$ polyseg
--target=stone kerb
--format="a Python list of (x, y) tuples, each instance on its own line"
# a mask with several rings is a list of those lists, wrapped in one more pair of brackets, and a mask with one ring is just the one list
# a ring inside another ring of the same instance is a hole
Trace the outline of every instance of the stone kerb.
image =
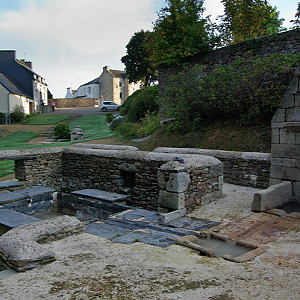
[(74, 217), (64, 216), (37, 222), (25, 225), (12, 229), (0, 237), (0, 260), (9, 267), (19, 271), (25, 271), (41, 264), (49, 263), (55, 259), (55, 253), (44, 246), (39, 244), (40, 243), (62, 238), (72, 234), (77, 234), (83, 232), (85, 225), (79, 221)]
[(132, 146), (115, 145), (97, 144), (93, 144), (79, 143), (81, 144), (76, 144), (72, 146), (74, 147), (83, 148), (96, 149), (111, 150), (115, 150), (132, 151), (136, 151), (140, 150), (136, 147)]
[(158, 153), (188, 154), (192, 154), (212, 156), (218, 159), (224, 163), (224, 180), (229, 183), (241, 185), (265, 188), (269, 186), (269, 179), (271, 155), (268, 153), (246, 152), (231, 151), (189, 148), (177, 148), (159, 147), (152, 151)]

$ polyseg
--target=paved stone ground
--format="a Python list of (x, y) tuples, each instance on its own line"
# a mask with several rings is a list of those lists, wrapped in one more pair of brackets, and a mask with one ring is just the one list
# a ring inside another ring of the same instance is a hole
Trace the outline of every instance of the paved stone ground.
[(159, 222), (160, 215), (155, 212), (149, 211), (142, 209), (135, 209), (119, 213), (112, 216), (107, 220), (103, 220), (87, 225), (86, 232), (109, 239), (115, 242), (127, 244), (137, 242), (141, 242), (161, 247), (167, 247), (175, 243), (175, 239), (181, 236), (190, 235), (196, 235), (201, 231), (211, 228), (220, 224), (219, 222), (208, 221), (204, 220), (194, 220), (188, 217), (179, 218), (178, 220), (171, 222), (166, 225), (161, 225)]
[[(300, 299), (300, 288), (299, 284), (300, 272), (300, 235), (299, 220), (261, 214), (252, 214), (250, 210), (252, 198), (255, 189), (230, 185), (225, 188), (226, 197), (211, 203), (193, 212), (189, 217), (195, 217), (207, 220), (222, 221), (222, 226), (217, 228), (225, 234), (240, 234), (237, 228), (247, 234), (246, 229), (250, 223), (252, 228), (259, 228), (258, 224), (267, 223), (273, 228), (273, 224), (284, 224), (280, 235), (273, 235), (272, 241), (261, 240), (270, 247), (266, 252), (244, 263), (235, 263), (219, 258), (213, 258), (202, 256), (194, 250), (174, 244), (167, 247), (159, 247), (144, 243), (137, 242), (129, 244), (118, 243), (93, 234), (85, 233), (47, 244), (48, 248), (56, 253), (56, 261), (23, 273), (19, 273), (0, 280), (0, 300), (29, 299), (73, 299), (120, 299), (125, 300), (154, 299), (173, 300), (177, 299), (192, 300), (206, 299), (219, 300), (250, 300), (255, 299), (296, 300)], [(249, 237), (257, 239), (254, 235), (249, 233)]]

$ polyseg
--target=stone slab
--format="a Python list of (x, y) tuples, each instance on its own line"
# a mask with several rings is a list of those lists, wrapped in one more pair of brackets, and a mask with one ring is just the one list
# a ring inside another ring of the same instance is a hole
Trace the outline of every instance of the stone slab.
[(130, 233), (123, 236), (118, 237), (112, 240), (115, 242), (127, 244), (137, 242), (141, 242), (152, 245), (162, 247), (167, 247), (175, 243), (175, 240), (166, 235), (159, 233), (154, 234), (153, 232), (135, 231)]
[(119, 218), (121, 218), (135, 220), (147, 217), (152, 217), (157, 215), (159, 213), (143, 209), (136, 209), (128, 211), (121, 213), (123, 212), (113, 215)]
[(85, 232), (102, 237), (108, 239), (112, 239), (119, 235), (123, 235), (127, 233), (131, 232), (131, 230), (116, 226), (100, 222), (95, 222), (97, 223), (92, 223), (87, 225), (85, 231)]
[(194, 220), (188, 217), (183, 217), (169, 223), (167, 224), (172, 227), (190, 229), (188, 230), (202, 231), (207, 230), (220, 224), (222, 223), (218, 222), (203, 220)]
[(49, 194), (55, 192), (55, 190), (50, 188), (39, 186), (35, 187), (34, 187), (22, 190), (12, 192), (4, 193), (0, 194), (0, 205), (3, 204), (19, 200), (24, 199), (30, 198), (41, 195)]
[(174, 228), (162, 225), (157, 224), (153, 224), (141, 221), (132, 221), (124, 219), (107, 219), (109, 220), (104, 220), (105, 223), (133, 230), (143, 229), (148, 230), (154, 230), (160, 232), (162, 232), (176, 235), (181, 236), (189, 234), (197, 234), (191, 230), (185, 229)]
[(16, 187), (23, 186), (24, 184), (23, 182), (15, 181), (2, 181), (4, 182), (0, 182), (0, 189), (10, 188), (12, 187)]
[(0, 209), (0, 224), (4, 225), (8, 227), (13, 228), (39, 221), (40, 221), (40, 219), (30, 216), (17, 212), (6, 209)]
[(128, 197), (128, 195), (123, 195), (115, 193), (108, 192), (96, 189), (82, 189), (84, 190), (80, 190), (72, 192), (72, 194), (77, 195), (83, 196), (100, 200), (113, 203), (116, 202), (118, 202), (126, 200)]

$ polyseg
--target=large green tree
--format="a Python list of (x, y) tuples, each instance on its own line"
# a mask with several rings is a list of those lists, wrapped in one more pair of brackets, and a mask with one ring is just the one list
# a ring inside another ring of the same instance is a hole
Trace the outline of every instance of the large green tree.
[(211, 49), (213, 42), (213, 37), (208, 31), (208, 24), (207, 19), (203, 18), (202, 15), (204, 11), (203, 4), (203, 0), (166, 0), (167, 6), (162, 8), (158, 14), (158, 18), (154, 24), (154, 29), (150, 42), (149, 47), (152, 51), (151, 60), (156, 66), (163, 63), (171, 63), (180, 61), (184, 57), (191, 56)]
[(221, 0), (224, 6), (224, 13), (221, 17), (220, 31), (221, 31), (223, 40), (225, 44), (238, 43), (250, 38), (254, 38), (277, 33), (283, 30), (282, 25), (284, 19), (279, 19), (279, 13), (276, 7), (272, 7), (267, 0)]
[(152, 66), (149, 61), (150, 52), (147, 48), (147, 44), (150, 38), (150, 32), (142, 30), (134, 34), (126, 46), (127, 54), (120, 59), (125, 65), (126, 69), (126, 73), (128, 74), (130, 82), (136, 82), (141, 81), (143, 86), (149, 86), (153, 82), (157, 80), (157, 71)]
[(291, 23), (293, 23), (293, 25), (292, 29), (300, 28), (300, 2), (298, 2), (297, 11), (295, 15), (295, 20), (291, 20)]

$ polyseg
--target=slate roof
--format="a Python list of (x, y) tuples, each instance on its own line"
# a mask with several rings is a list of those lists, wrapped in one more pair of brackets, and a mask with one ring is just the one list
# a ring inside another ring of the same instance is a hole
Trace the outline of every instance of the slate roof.
[(127, 76), (126, 72), (119, 70), (115, 70), (109, 69), (109, 70), (113, 75), (115, 77), (119, 77), (126, 78)]
[(10, 93), (19, 95), (24, 96), (28, 98), (33, 98), (25, 92), (13, 79), (9, 78), (3, 74), (1, 72), (0, 74), (0, 84), (2, 84)]
[(81, 85), (82, 86), (93, 84), (99, 84), (99, 80), (98, 82), (99, 78), (98, 76), (97, 78), (96, 78), (89, 82)]

